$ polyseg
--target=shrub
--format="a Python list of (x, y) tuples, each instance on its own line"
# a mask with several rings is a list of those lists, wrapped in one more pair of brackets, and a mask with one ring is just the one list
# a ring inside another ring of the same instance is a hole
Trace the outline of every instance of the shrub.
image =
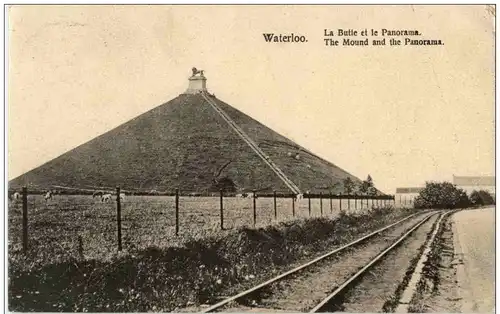
[(215, 180), (209, 190), (209, 191), (213, 192), (217, 192), (222, 189), (225, 192), (236, 192), (236, 185), (233, 180), (227, 177), (222, 177), (221, 179)]
[(446, 209), (464, 208), (470, 206), (470, 201), (465, 191), (448, 182), (426, 182), (426, 186), (415, 199), (414, 203), (414, 207), (420, 209), (428, 208), (443, 209), (448, 208)]
[(487, 191), (483, 190), (479, 190), (479, 191), (474, 190), (471, 194), (470, 197), (470, 201), (472, 205), (491, 205), (495, 204), (495, 201), (491, 194)]

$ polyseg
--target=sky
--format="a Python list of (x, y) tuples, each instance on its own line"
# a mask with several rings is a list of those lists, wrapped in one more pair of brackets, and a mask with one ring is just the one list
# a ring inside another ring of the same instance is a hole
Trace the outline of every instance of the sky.
[[(452, 180), (452, 175), (494, 175), (495, 152), (494, 147), (494, 16), (483, 6), (394, 5), (266, 6), (181, 6), (98, 6), (11, 6), (8, 11), (7, 47), (8, 51), (7, 100), (8, 180), (12, 179), (185, 92), (192, 66), (205, 70), (208, 89), (220, 99), (363, 180), (369, 173), (378, 188), (387, 193), (395, 193), (396, 187), (422, 186), (427, 181)], [(331, 47), (324, 44), (324, 30), (361, 29), (417, 29), (422, 35), (417, 39), (441, 39), (444, 46), (383, 46)], [(307, 43), (267, 43), (262, 33), (299, 34), (307, 38)]]

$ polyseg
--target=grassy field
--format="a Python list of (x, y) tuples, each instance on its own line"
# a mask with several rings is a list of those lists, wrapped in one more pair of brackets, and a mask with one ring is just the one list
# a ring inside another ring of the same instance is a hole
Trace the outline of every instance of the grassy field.
[[(180, 246), (187, 241), (225, 232), (238, 227), (253, 227), (253, 200), (233, 197), (224, 198), (224, 230), (220, 230), (220, 201), (218, 197), (180, 197), (179, 206), (179, 234), (175, 236), (175, 198), (167, 196), (128, 196), (122, 203), (122, 241), (124, 250), (129, 251), (153, 246), (160, 247)], [(58, 195), (46, 203), (41, 195), (29, 195), (28, 200), (28, 221), (29, 249), (38, 256), (39, 261), (52, 261), (70, 256), (81, 259), (81, 251), (85, 259), (93, 258), (102, 259), (117, 251), (117, 233), (116, 202), (103, 203), (89, 196)], [(293, 216), (292, 199), (278, 198), (276, 206), (277, 218), (275, 220), (273, 198), (257, 198), (256, 203), (256, 228), (263, 227), (285, 221), (309, 217), (309, 208), (307, 199), (295, 203), (295, 217)], [(8, 228), (9, 254), (15, 254), (22, 251), (22, 203), (17, 201), (9, 203)], [(340, 212), (339, 200), (327, 200), (311, 199), (311, 217), (336, 217)], [(357, 212), (366, 211), (366, 204), (361, 208), (358, 200)], [(343, 199), (342, 210), (347, 211), (348, 206), (347, 201)], [(351, 212), (357, 211), (351, 199)], [(79, 245), (79, 236), (82, 241)]]
[(210, 237), (190, 240), (177, 247), (139, 249), (132, 252), (117, 254), (108, 260), (77, 260), (53, 261), (50, 265), (38, 264), (33, 259), (36, 255), (24, 257), (20, 254), (9, 257), (9, 285), (8, 294), (9, 310), (19, 312), (41, 311), (48, 312), (176, 312), (181, 308), (216, 302), (220, 296), (231, 295), (285, 271), (341, 245), (410, 214), (415, 211), (395, 209), (388, 207), (359, 214), (340, 214), (334, 219), (323, 218), (301, 219), (274, 224), (263, 228), (241, 228), (214, 232)]

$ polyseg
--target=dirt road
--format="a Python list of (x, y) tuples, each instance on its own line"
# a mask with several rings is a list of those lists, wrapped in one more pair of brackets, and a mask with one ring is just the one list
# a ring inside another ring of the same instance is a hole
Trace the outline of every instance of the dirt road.
[(495, 207), (489, 207), (487, 208), (461, 211), (453, 215), (454, 239), (455, 253), (459, 255), (463, 253), (463, 267), (457, 270), (457, 279), (461, 288), (461, 292), (462, 302), (461, 306), (462, 312), (491, 312), (494, 308), (494, 301), (495, 291), (494, 287), (495, 269)]

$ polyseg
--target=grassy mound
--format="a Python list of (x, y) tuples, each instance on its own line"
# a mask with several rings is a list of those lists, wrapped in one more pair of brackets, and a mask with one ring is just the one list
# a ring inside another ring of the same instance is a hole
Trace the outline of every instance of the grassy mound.
[[(48, 189), (56, 185), (76, 188), (107, 187), (112, 189), (116, 186), (137, 192), (166, 191), (171, 194), (176, 187), (185, 192), (215, 192), (224, 187), (232, 187), (246, 191), (259, 190), (270, 193), (274, 190), (289, 193), (289, 189), (250, 147), (231, 128), (200, 94), (182, 94), (177, 97), (101, 135), (10, 181), (9, 188), (19, 190), (20, 186), (28, 185), (32, 188)], [(304, 191), (319, 192), (328, 192), (335, 184), (348, 177), (355, 181), (360, 180), (333, 164), (315, 155), (236, 109), (214, 98), (227, 114), (244, 130), (284, 173)], [(300, 155), (300, 159), (295, 158), (296, 153)]]
[(335, 220), (320, 218), (293, 221), (260, 229), (241, 228), (225, 235), (190, 241), (182, 247), (162, 249), (155, 248), (119, 254), (107, 261), (85, 260), (70, 260), (64, 263), (42, 266), (35, 263), (36, 257), (32, 256), (9, 258), (9, 311), (65, 311), (120, 312), (171, 311), (190, 304), (213, 303), (219, 296), (234, 293), (230, 288), (245, 282), (249, 285), (289, 268), (291, 264), (305, 260), (337, 245), (342, 244), (411, 213), (406, 210), (395, 210), (386, 208), (359, 215), (342, 214)]

